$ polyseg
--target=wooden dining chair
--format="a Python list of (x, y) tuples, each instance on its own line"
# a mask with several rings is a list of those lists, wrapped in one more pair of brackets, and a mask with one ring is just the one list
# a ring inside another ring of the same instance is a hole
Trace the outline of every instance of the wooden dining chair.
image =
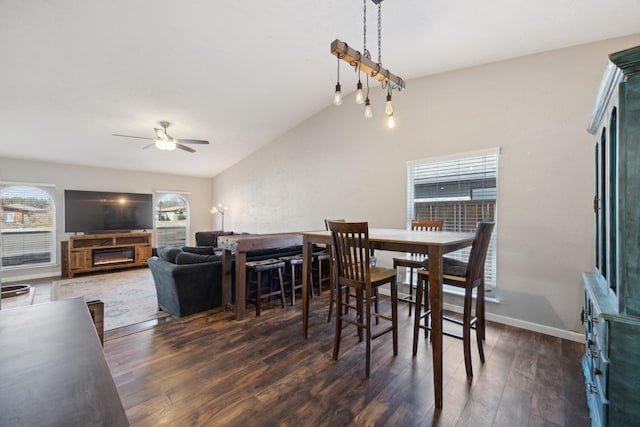
[[(393, 257), (393, 268), (396, 269), (399, 267), (405, 267), (409, 269), (409, 295), (402, 300), (409, 302), (409, 309), (408, 313), (410, 317), (412, 313), (411, 305), (416, 303), (413, 297), (413, 276), (414, 270), (421, 268), (423, 262), (427, 257), (423, 254), (408, 253), (403, 257)], [(411, 225), (411, 230), (418, 231), (442, 231), (443, 224), (443, 220), (412, 220)]]
[[(333, 309), (335, 302), (336, 293), (335, 289), (335, 285), (337, 281), (333, 275), (335, 271), (333, 260), (330, 264), (330, 294), (329, 307), (327, 319), (327, 324), (331, 321)], [(374, 250), (370, 249), (370, 265), (373, 267), (377, 265), (377, 259), (374, 255)], [(345, 310), (348, 310), (350, 298), (356, 296), (348, 292), (345, 295)], [(331, 220), (325, 219), (325, 226), (326, 230), (329, 230), (328, 222), (339, 222), (343, 223), (347, 221), (340, 219)], [(373, 303), (377, 312), (378, 308), (377, 289), (375, 289), (373, 295)], [(330, 244), (326, 251), (331, 252)], [(375, 323), (379, 323), (378, 318)]]
[[(484, 266), (492, 232), (495, 224), (491, 222), (480, 222), (477, 227), (467, 263), (448, 257), (443, 257), (443, 283), (464, 289), (464, 297), (463, 316), (462, 320), (446, 316), (442, 319), (462, 325), (462, 336), (443, 332), (444, 334), (463, 339), (464, 358), (467, 377), (473, 377), (470, 344), (471, 329), (476, 329), (476, 339), (481, 362), (485, 362), (482, 342), (485, 338), (484, 273)], [(424, 299), (425, 313), (421, 314), (422, 304), (416, 303), (414, 323), (413, 350), (413, 355), (417, 355), (417, 348), (419, 329), (424, 328), (426, 338), (430, 329), (430, 320), (431, 310), (429, 304), (429, 275), (428, 260), (422, 265), (426, 268), (418, 270), (418, 284), (416, 290), (416, 301), (420, 302)], [(474, 288), (476, 291), (476, 303), (475, 314), (472, 315), (472, 301)], [(424, 325), (419, 323), (424, 318)]]
[[(333, 353), (333, 359), (338, 360), (343, 321), (357, 326), (359, 338), (363, 340), (363, 329), (365, 333), (366, 351), (366, 377), (370, 377), (371, 341), (389, 332), (393, 334), (393, 354), (397, 356), (398, 342), (397, 311), (397, 287), (395, 270), (370, 265), (370, 246), (367, 222), (339, 222), (327, 221), (332, 237), (332, 251), (335, 262), (337, 283), (336, 288), (336, 322)], [(377, 309), (371, 311), (373, 290), (386, 283), (390, 283), (391, 297), (391, 315), (379, 313)], [(375, 333), (372, 329), (372, 317), (392, 322), (390, 326), (377, 328)], [(342, 295), (343, 291), (348, 293), (351, 288), (356, 293), (355, 305), (346, 303)], [(351, 318), (349, 312), (343, 309), (343, 304), (347, 304), (349, 308), (355, 310), (355, 317)]]

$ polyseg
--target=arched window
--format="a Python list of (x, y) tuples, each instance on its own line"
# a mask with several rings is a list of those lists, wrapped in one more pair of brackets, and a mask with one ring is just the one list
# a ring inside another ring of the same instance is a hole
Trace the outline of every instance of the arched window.
[(53, 264), (56, 258), (55, 249), (55, 205), (52, 197), (47, 190), (33, 186), (23, 185), (12, 185), (8, 186), (0, 186), (0, 227), (2, 247), (2, 254), (1, 265), (3, 269), (17, 267)]
[(155, 220), (155, 230), (156, 236), (155, 241), (155, 245), (159, 247), (172, 245), (177, 246), (183, 246), (187, 244), (187, 237), (189, 234), (189, 210), (188, 201), (181, 194), (173, 194), (163, 193), (158, 195), (156, 199)]

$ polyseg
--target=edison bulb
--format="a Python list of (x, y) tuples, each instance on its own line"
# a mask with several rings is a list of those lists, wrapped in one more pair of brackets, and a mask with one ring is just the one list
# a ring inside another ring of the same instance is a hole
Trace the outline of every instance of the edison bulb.
[(342, 101), (341, 86), (338, 82), (338, 84), (336, 84), (336, 88), (335, 90), (333, 103), (337, 106), (341, 105)]
[(389, 116), (393, 114), (393, 109), (391, 97), (391, 94), (388, 94), (386, 98), (385, 113), (388, 117)]
[(370, 118), (373, 116), (372, 110), (369, 99), (367, 98), (365, 101), (365, 118), (369, 119)]
[(355, 100), (356, 104), (360, 104), (359, 105), (364, 103), (364, 96), (362, 86), (362, 84), (359, 80), (357, 84), (357, 89), (355, 95)]

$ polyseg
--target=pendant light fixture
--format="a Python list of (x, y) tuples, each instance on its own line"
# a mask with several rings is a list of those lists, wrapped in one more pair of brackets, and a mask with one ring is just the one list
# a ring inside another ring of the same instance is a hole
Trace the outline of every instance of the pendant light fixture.
[(393, 110), (391, 92), (391, 88), (389, 85), (386, 100), (385, 109), (385, 113), (387, 116), (391, 116), (393, 114)]
[(364, 103), (364, 99), (363, 88), (362, 83), (360, 79), (360, 72), (361, 56), (358, 61), (358, 66), (356, 69), (356, 73), (358, 74), (358, 78), (357, 87), (355, 95), (355, 100), (356, 104), (360, 105)]
[(365, 105), (364, 115), (366, 119), (370, 119), (373, 115), (372, 108), (370, 104), (369, 95), (369, 78), (368, 74), (366, 79), (367, 87), (367, 92), (366, 96)]
[(334, 105), (339, 106), (342, 104), (342, 100), (341, 87), (339, 79), (340, 63), (340, 58), (338, 55), (337, 79), (337, 83), (335, 88), (334, 97), (333, 101)]
[[(392, 102), (392, 89), (399, 91), (405, 88), (405, 83), (403, 79), (383, 67), (381, 59), (382, 41), (381, 33), (382, 27), (381, 4), (383, 0), (370, 0), (378, 6), (377, 22), (378, 28), (378, 63), (371, 61), (371, 55), (367, 48), (366, 38), (367, 32), (367, 17), (366, 8), (368, 0), (363, 0), (363, 52), (358, 51), (351, 48), (345, 43), (337, 39), (331, 43), (331, 53), (337, 57), (339, 63), (341, 59), (354, 67), (358, 77), (358, 82), (356, 88), (355, 101), (358, 105), (364, 103), (365, 107), (365, 118), (371, 118), (373, 113), (369, 96), (369, 89), (368, 78), (372, 77), (381, 82), (381, 88), (387, 90), (385, 108), (385, 114), (387, 118), (387, 126), (392, 129), (395, 125), (394, 112)], [(334, 105), (341, 105), (341, 89), (339, 79), (339, 65), (338, 68), (338, 80), (334, 97)], [(367, 81), (367, 92), (365, 98), (360, 77), (361, 72), (366, 73)]]

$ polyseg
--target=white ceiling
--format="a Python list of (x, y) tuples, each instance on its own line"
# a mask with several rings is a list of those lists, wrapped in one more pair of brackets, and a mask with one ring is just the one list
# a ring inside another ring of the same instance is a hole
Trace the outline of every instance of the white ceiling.
[[(362, 51), (362, 0), (246, 0), (240, 1), (200, 0), (0, 0), (0, 156), (208, 177), (212, 177), (331, 104), (336, 77), (336, 58), (329, 53), (330, 42), (337, 38)], [(639, 32), (640, 0), (389, 0), (382, 2), (382, 64), (406, 80), (435, 73)], [(210, 140), (210, 146), (195, 146), (197, 154), (141, 149), (148, 141), (113, 137), (113, 133), (152, 137), (160, 119), (172, 122), (169, 133), (178, 138)], [(368, 0), (368, 48), (377, 59), (376, 6)], [(343, 92), (351, 90), (343, 78)]]

